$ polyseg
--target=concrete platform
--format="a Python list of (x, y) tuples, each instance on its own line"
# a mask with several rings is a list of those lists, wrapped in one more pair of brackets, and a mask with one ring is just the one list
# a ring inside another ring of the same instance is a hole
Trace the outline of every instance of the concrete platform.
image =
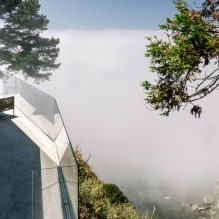
[(44, 134), (29, 120), (17, 109), (15, 111), (15, 116), (12, 116), (10, 111), (0, 114), (0, 195), (0, 219), (63, 219), (60, 187), (58, 182), (57, 163), (57, 159), (53, 142)]

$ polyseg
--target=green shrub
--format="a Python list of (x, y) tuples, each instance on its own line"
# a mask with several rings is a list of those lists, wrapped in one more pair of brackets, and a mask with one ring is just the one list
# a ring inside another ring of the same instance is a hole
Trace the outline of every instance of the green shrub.
[(122, 219), (154, 219), (153, 217), (143, 216), (145, 217), (140, 216), (134, 207), (129, 201), (128, 199), (116, 185), (112, 184), (105, 184), (101, 182), (92, 169), (88, 164), (83, 158), (81, 152), (77, 149), (75, 153), (79, 166), (79, 219), (111, 219), (115, 218)]
[(106, 197), (110, 199), (110, 203), (113, 204), (118, 203), (116, 204), (124, 203), (128, 203), (129, 201), (128, 199), (118, 187), (114, 184), (103, 184), (103, 189), (105, 193)]

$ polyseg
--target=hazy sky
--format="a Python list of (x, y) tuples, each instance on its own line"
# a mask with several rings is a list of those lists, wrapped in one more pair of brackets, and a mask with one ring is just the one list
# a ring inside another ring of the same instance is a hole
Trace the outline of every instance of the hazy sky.
[[(42, 6), (41, 11), (47, 15), (50, 20), (49, 27), (57, 29), (81, 29), (85, 30), (110, 29), (149, 29), (151, 30), (158, 29), (158, 25), (164, 23), (165, 19), (172, 16), (176, 11), (174, 5), (171, 0), (124, 0), (64, 0), (60, 1), (56, 0), (39, 0)], [(198, 3), (203, 2), (200, 0), (195, 1)]]
[(219, 175), (219, 138), (218, 134), (219, 127), (218, 104), (217, 99), (219, 94), (215, 93), (202, 102), (205, 107), (201, 119), (196, 119), (189, 114), (188, 110), (173, 114), (168, 118), (159, 116), (158, 113), (147, 110), (144, 101), (144, 91), (139, 85), (141, 81), (152, 78), (149, 69), (149, 61), (144, 56), (146, 40), (144, 36), (155, 35), (163, 37), (161, 32), (150, 30), (156, 30), (158, 24), (164, 22), (164, 18), (173, 14), (175, 10), (170, 0), (159, 1), (137, 0), (65, 0), (61, 1), (47, 0), (41, 0), (42, 10), (51, 21), (48, 35), (61, 38), (59, 60), (62, 66), (53, 75), (50, 82), (42, 83), (40, 87), (57, 98), (61, 110), (74, 146), (79, 144), (85, 154), (91, 153), (91, 163), (99, 176), (107, 182), (125, 184), (143, 182), (155, 185), (166, 185), (188, 195), (191, 191), (198, 192), (204, 188), (212, 188)]
[(68, 29), (106, 29), (110, 28), (129, 29), (153, 29), (168, 16), (174, 12), (174, 7), (170, 0), (166, 0), (162, 1), (162, 7), (157, 1), (141, 0), (65, 0), (61, 1), (47, 0), (41, 0), (42, 7), (42, 11), (46, 13), (51, 21), (50, 26), (51, 28)]

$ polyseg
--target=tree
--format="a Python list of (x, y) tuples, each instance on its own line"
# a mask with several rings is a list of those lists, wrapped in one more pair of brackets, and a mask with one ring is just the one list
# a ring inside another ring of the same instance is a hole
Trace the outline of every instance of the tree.
[(11, 12), (20, 4), (21, 4), (22, 0), (0, 0), (0, 17), (1, 19), (4, 18), (4, 15)]
[[(141, 84), (145, 90), (147, 104), (154, 110), (160, 110), (162, 115), (168, 116), (171, 112), (176, 110), (178, 111), (188, 104), (192, 104), (191, 113), (199, 117), (203, 109), (196, 102), (213, 92), (219, 85), (219, 8), (219, 0), (205, 0), (201, 7), (193, 9), (188, 3), (187, 1), (179, 0), (174, 1), (174, 2), (178, 12), (172, 19), (167, 19), (165, 25), (160, 25), (160, 29), (165, 31), (167, 38), (166, 40), (158, 39), (156, 36), (152, 38), (148, 37), (147, 39), (149, 43), (146, 47), (146, 52), (145, 56), (150, 58), (151, 62), (150, 70), (157, 73), (157, 78), (154, 84), (148, 81), (145, 81)], [(208, 72), (206, 66), (210, 66), (214, 68), (213, 71)]]
[(48, 25), (49, 21), (46, 16), (39, 14), (40, 6), (38, 0), (1, 0), (0, 13), (0, 17), (4, 22), (4, 27), (0, 29), (0, 64), (6, 66), (7, 70), (15, 73), (19, 72), (23, 74), (25, 78), (29, 77), (34, 78), (36, 82), (48, 79), (51, 74), (51, 71), (59, 67), (60, 64), (56, 64), (56, 59), (58, 55), (59, 49), (57, 46), (59, 42), (59, 39), (42, 37), (42, 32), (46, 30)]

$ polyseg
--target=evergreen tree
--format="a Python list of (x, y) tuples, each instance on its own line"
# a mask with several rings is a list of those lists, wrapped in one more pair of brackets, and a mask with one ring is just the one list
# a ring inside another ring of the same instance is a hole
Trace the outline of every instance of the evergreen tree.
[(55, 63), (59, 50), (57, 46), (59, 42), (59, 39), (51, 38), (51, 39), (41, 36), (43, 31), (47, 30), (47, 26), (49, 21), (46, 16), (39, 14), (40, 6), (38, 0), (25, 0), (21, 1), (17, 0), (7, 0), (3, 5), (2, 3), (1, 10), (1, 17), (4, 21), (4, 27), (0, 29), (0, 64), (6, 66), (7, 70), (15, 73), (19, 72), (23, 74), (26, 78), (29, 77), (34, 78), (36, 82), (38, 82), (46, 79), (48, 80), (52, 70), (58, 68), (60, 64)]
[(4, 18), (4, 15), (11, 12), (16, 9), (17, 6), (22, 3), (22, 0), (0, 0), (0, 18)]

